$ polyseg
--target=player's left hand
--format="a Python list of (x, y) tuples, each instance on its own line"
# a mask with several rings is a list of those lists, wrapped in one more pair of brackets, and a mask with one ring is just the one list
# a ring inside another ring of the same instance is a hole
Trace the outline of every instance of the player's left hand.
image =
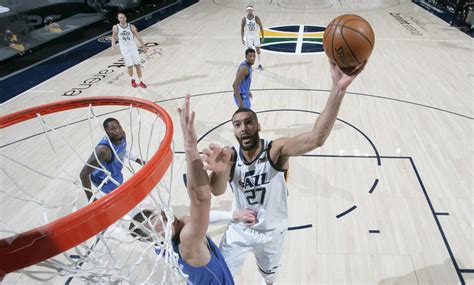
[(148, 49), (148, 47), (144, 46), (141, 48), (144, 53), (147, 53)]
[(252, 92), (249, 92), (249, 98), (253, 100), (253, 96)]
[(242, 209), (244, 210), (237, 210), (233, 212), (233, 220), (236, 221), (243, 223), (248, 226), (252, 226), (253, 225), (257, 222), (256, 217), (256, 212), (252, 210), (246, 209)]
[(211, 143), (209, 146), (209, 149), (204, 149), (203, 151), (202, 160), (204, 164), (204, 169), (215, 172), (221, 172), (226, 170), (230, 161), (231, 157), (231, 149), (228, 147), (221, 148), (219, 145)]
[(263, 44), (264, 43), (264, 39), (263, 36), (260, 40), (260, 43)]

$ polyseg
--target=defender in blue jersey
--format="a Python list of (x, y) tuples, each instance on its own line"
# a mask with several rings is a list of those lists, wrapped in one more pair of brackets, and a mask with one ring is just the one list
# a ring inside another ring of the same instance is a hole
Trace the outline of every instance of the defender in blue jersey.
[(252, 79), (252, 75), (253, 71), (252, 66), (255, 62), (255, 50), (248, 48), (245, 53), (246, 60), (241, 63), (238, 69), (233, 85), (234, 96), (234, 100), (238, 108), (246, 108), (250, 109), (251, 105), (250, 101), (253, 97), (250, 91), (250, 87)]
[[(210, 218), (211, 194), (209, 186), (209, 179), (202, 162), (197, 147), (197, 137), (194, 125), (195, 112), (190, 112), (190, 96), (187, 95), (183, 108), (178, 108), (183, 136), (187, 167), (187, 190), (190, 201), (190, 216), (173, 219), (172, 236), (173, 248), (179, 256), (179, 262), (182, 266), (182, 271), (188, 275), (188, 284), (203, 285), (234, 284), (233, 278), (225, 261), (218, 248), (210, 238), (206, 236)], [(134, 237), (140, 237), (140, 240), (150, 240), (150, 236), (145, 231), (144, 226), (148, 229), (160, 233), (164, 231), (160, 218), (166, 224), (166, 215), (155, 210), (144, 210), (134, 216), (133, 221), (130, 225), (130, 229)]]
[[(101, 139), (95, 149), (95, 153), (91, 155), (86, 164), (81, 171), (80, 177), (83, 187), (90, 190), (89, 191), (85, 190), (88, 201), (92, 198), (93, 193), (91, 189), (91, 182), (95, 187), (105, 194), (109, 193), (123, 183), (123, 176), (122, 172), (124, 157), (130, 157), (134, 161), (138, 163), (143, 164), (141, 160), (130, 155), (127, 150), (126, 135), (117, 119), (109, 118), (104, 121), (103, 126), (107, 136)], [(111, 175), (109, 175), (103, 170), (104, 168)], [(97, 168), (90, 167), (92, 166)]]

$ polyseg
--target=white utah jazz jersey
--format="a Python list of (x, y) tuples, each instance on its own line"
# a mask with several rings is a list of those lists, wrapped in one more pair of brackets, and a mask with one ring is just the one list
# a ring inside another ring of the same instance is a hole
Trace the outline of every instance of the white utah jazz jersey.
[(269, 150), (271, 146), (271, 141), (263, 140), (259, 143), (263, 144), (262, 150), (252, 162), (247, 162), (243, 156), (240, 146), (233, 147), (236, 157), (230, 175), (229, 183), (233, 192), (234, 197), (233, 202), (233, 210), (251, 209), (256, 211), (258, 220), (252, 229), (265, 231), (280, 228), (287, 225), (288, 221), (287, 200), (288, 190), (283, 171), (276, 170), (270, 159)]
[(124, 28), (119, 25), (121, 24), (117, 24), (119, 45), (121, 50), (123, 54), (127, 54), (134, 50), (137, 50), (137, 46), (134, 39), (134, 36), (131, 30), (131, 24), (126, 24), (128, 25)]
[(245, 16), (245, 20), (246, 22), (244, 27), (245, 35), (247, 36), (254, 37), (258, 37), (258, 34), (259, 26), (256, 22), (256, 17), (255, 14), (252, 20), (249, 20), (247, 16)]

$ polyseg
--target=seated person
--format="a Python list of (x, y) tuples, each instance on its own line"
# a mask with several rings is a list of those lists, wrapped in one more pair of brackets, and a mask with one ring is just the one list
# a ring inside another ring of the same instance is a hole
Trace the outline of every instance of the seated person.
[(24, 44), (19, 41), (17, 37), (11, 30), (7, 29), (5, 30), (4, 39), (7, 44), (7, 46), (11, 48), (16, 50), (17, 52), (21, 53), (25, 51), (25, 47)]
[(44, 21), (45, 25), (45, 29), (50, 32), (53, 33), (59, 33), (63, 32), (63, 31), (58, 23), (55, 22), (52, 18), (52, 17), (47, 16)]

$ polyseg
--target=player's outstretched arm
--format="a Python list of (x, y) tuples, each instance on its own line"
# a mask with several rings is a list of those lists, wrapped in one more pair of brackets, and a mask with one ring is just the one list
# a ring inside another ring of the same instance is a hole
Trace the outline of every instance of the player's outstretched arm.
[(222, 222), (228, 222), (233, 221), (243, 223), (248, 226), (253, 226), (256, 222), (256, 212), (252, 210), (248, 209), (244, 209), (240, 210), (232, 211), (228, 211), (210, 210), (210, 218), (209, 223), (212, 224)]
[(363, 69), (366, 63), (359, 65), (350, 75), (346, 75), (336, 64), (330, 62), (330, 67), (332, 79), (332, 88), (328, 100), (324, 109), (316, 120), (311, 131), (306, 133), (303, 133), (291, 138), (284, 138), (276, 140), (275, 141), (270, 152), (273, 160), (283, 162), (284, 160), (291, 156), (296, 156), (304, 154), (323, 145), (328, 137), (332, 129), (334, 124), (347, 88)]
[[(86, 165), (85, 164), (80, 173), (80, 177), (81, 181), (83, 187), (87, 189), (91, 189), (91, 185), (90, 176), (94, 169), (88, 165), (96, 167), (100, 167), (98, 161), (108, 161), (112, 159), (112, 154), (109, 148), (102, 145), (100, 145), (95, 148), (95, 152), (89, 158)], [(84, 190), (88, 200), (90, 200), (92, 196), (92, 191)], [(97, 154), (97, 159), (96, 157)]]
[(190, 111), (190, 96), (187, 95), (183, 106), (178, 109), (183, 137), (184, 146), (187, 166), (187, 178), (188, 176), (187, 189), (188, 195), (190, 199), (190, 218), (181, 232), (180, 237), (181, 240), (180, 251), (184, 259), (188, 262), (195, 263), (199, 263), (203, 257), (202, 247), (204, 238), (209, 225), (209, 216), (211, 201), (211, 194), (209, 188), (209, 179), (207, 174), (203, 167), (203, 163), (197, 148), (197, 137), (194, 126), (195, 113)]

